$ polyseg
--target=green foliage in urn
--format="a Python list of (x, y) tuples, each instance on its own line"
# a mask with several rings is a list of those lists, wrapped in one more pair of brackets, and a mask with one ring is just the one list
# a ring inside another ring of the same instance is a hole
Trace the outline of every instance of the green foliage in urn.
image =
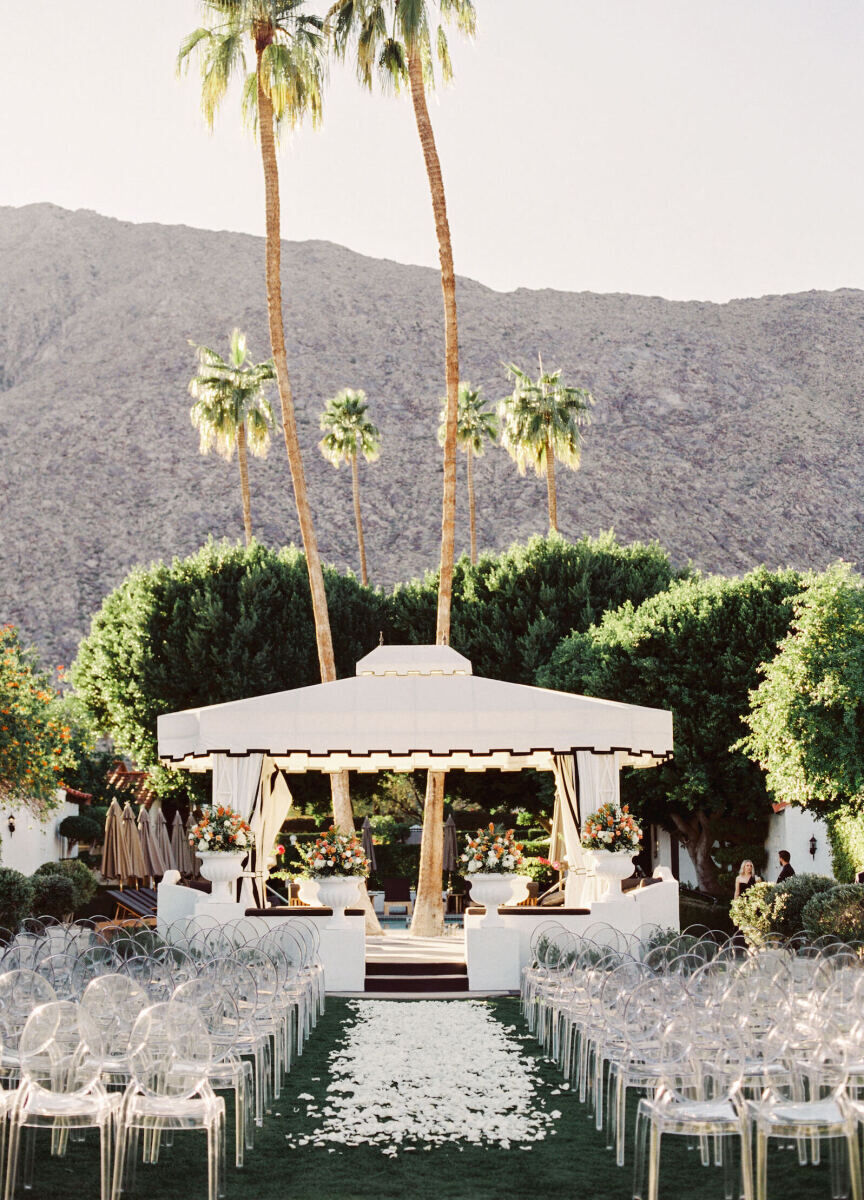
[(621, 794), (640, 810), (643, 819), (667, 822), (690, 851), (702, 890), (719, 896), (726, 891), (711, 851), (718, 836), (746, 843), (763, 841), (770, 806), (762, 773), (734, 744), (740, 739), (751, 690), (758, 682), (760, 665), (772, 658), (792, 616), (788, 600), (800, 590), (799, 576), (792, 571), (775, 573), (760, 569), (738, 579), (697, 578), (681, 581), (636, 607), (628, 602), (585, 633), (575, 633), (560, 644), (547, 669), (537, 674), (540, 685), (673, 710), (675, 759), (651, 770), (625, 772)]
[(768, 788), (777, 798), (825, 814), (845, 807), (864, 808), (864, 580), (846, 564), (838, 563), (822, 573), (804, 576), (804, 588), (796, 598), (790, 629), (775, 659), (768, 663), (753, 698), (749, 722), (751, 733), (741, 742), (747, 753), (765, 770)]

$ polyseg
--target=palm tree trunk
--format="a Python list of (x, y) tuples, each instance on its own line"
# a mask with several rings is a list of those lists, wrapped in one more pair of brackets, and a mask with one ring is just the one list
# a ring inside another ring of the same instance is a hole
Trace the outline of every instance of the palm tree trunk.
[(557, 501), (554, 458), (554, 453), (551, 436), (547, 434), (546, 449), (546, 475), (549, 518), (549, 526), (550, 532), (558, 532), (557, 515)]
[(475, 499), (473, 473), (473, 449), (469, 441), (467, 448), (467, 485), (469, 508), (470, 545), (470, 560), (472, 565), (476, 565), (477, 557), (476, 524)]
[[(441, 550), (436, 628), (436, 644), (449, 644), (455, 535), (456, 445), (459, 369), (458, 356), (458, 331), (453, 258), (443, 179), (427, 105), (419, 47), (409, 50), (409, 83), (415, 118), (428, 176), (438, 241), (445, 320), (445, 362), (447, 398), (443, 466), (444, 472)], [(427, 778), (419, 877), (411, 930), (413, 936), (433, 936), (443, 932), (442, 884), (444, 773), (429, 771)]]
[(250, 495), (248, 472), (248, 464), (245, 425), (244, 421), (239, 427), (237, 433), (237, 445), (241, 484), (241, 489), (245, 538), (246, 546), (249, 546), (253, 538)]
[(358, 463), (356, 451), (351, 455), (352, 485), (353, 500), (361, 573), (361, 582), (364, 587), (368, 585), (368, 579), (364, 537), (360, 504)]
[[(262, 85), (261, 72), (261, 56), (266, 43), (256, 40), (258, 121), (265, 188), (266, 238), (265, 244), (267, 304), (270, 334), (282, 419), (282, 425), (309, 579), (321, 677), (323, 683), (336, 679), (335, 661), (323, 575), (306, 484), (287, 363), (282, 307), (280, 210), (279, 187), (272, 104)], [(349, 775), (346, 771), (330, 775), (334, 823), (342, 832), (353, 832), (355, 828), (349, 788)], [(375, 915), (364, 884), (363, 892), (367, 933), (381, 933), (380, 924)]]

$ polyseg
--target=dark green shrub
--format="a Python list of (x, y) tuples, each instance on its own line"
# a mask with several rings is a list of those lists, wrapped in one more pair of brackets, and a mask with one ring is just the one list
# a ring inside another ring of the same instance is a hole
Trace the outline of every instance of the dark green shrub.
[(296, 816), (288, 819), (283, 823), (281, 833), (281, 838), (286, 838), (292, 833), (296, 833), (294, 834), (316, 832), (320, 827), (326, 827), (326, 824), (315, 817), (309, 816)]
[(835, 881), (827, 877), (813, 874), (799, 874), (779, 884), (761, 883), (751, 888), (738, 900), (733, 901), (730, 912), (733, 920), (752, 946), (761, 944), (768, 935), (777, 934), (787, 938), (804, 929), (803, 911), (811, 898), (835, 888)]
[(85, 907), (97, 892), (97, 881), (93, 871), (84, 863), (76, 859), (67, 859), (59, 862), (48, 862), (39, 866), (34, 874), (34, 878), (45, 876), (59, 876), (68, 878), (71, 882), (73, 887), (73, 902), (68, 911), (76, 912)]
[(59, 833), (65, 838), (74, 842), (91, 842), (100, 838), (102, 834), (102, 828), (97, 821), (83, 814), (66, 816), (59, 825)]
[(553, 885), (558, 880), (558, 872), (551, 868), (546, 860), (541, 857), (525, 856), (518, 873), (528, 876), (539, 885), (540, 892), (544, 891)]
[(0, 867), (0, 926), (15, 932), (23, 919), (32, 913), (33, 887), (30, 880), (21, 873), (13, 869)]
[(30, 881), (33, 895), (32, 904), (33, 915), (39, 917), (52, 917), (59, 921), (74, 912), (75, 904), (76, 888), (71, 878), (62, 874), (33, 875)]
[(833, 873), (838, 883), (853, 883), (857, 873), (864, 865), (864, 814), (844, 808), (826, 818), (827, 831), (831, 848)]
[(864, 885), (852, 883), (839, 885), (813, 896), (804, 907), (802, 917), (805, 932), (814, 939), (824, 935), (832, 935), (843, 941), (855, 942), (864, 940)]
[(772, 931), (788, 937), (804, 929), (803, 912), (810, 899), (815, 896), (833, 889), (837, 886), (836, 881), (828, 877), (812, 874), (798, 874), (774, 886), (773, 901), (774, 916), (772, 926)]

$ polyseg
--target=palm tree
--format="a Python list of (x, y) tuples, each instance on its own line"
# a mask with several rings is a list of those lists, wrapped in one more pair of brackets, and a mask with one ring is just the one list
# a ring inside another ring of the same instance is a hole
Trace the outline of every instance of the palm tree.
[[(445, 323), (445, 371), (447, 402), (443, 460), (443, 491), (441, 547), (436, 625), (436, 644), (449, 643), (455, 536), (456, 444), (459, 371), (458, 332), (454, 266), (443, 179), (426, 98), (426, 88), (434, 85), (433, 59), (437, 57), (443, 79), (453, 77), (444, 23), (454, 21), (460, 30), (470, 36), (476, 27), (473, 0), (335, 0), (326, 16), (336, 52), (342, 59), (353, 46), (358, 79), (370, 89), (376, 75), (385, 91), (409, 89), (429, 183), (439, 251)], [(444, 773), (428, 772), (419, 878), (411, 931), (420, 937), (443, 932), (442, 880)]]
[[(325, 45), (320, 18), (303, 12), (303, 0), (202, 0), (210, 23), (195, 30), (181, 45), (176, 65), (182, 70), (197, 53), (201, 67), (203, 112), (210, 127), (235, 75), (243, 76), (243, 112), (256, 131), (261, 151), (265, 196), (265, 271), (269, 328), (280, 404), (282, 424), (309, 578), (321, 677), (326, 682), (337, 678), (323, 575), (306, 484), (287, 361), (282, 307), (280, 207), (276, 141), (281, 128), (297, 126), (307, 114), (315, 124), (321, 119)], [(346, 831), (354, 829), (347, 772), (331, 775), (335, 824)], [(247, 73), (245, 46), (254, 48), (255, 70)]]
[(376, 460), (380, 453), (380, 431), (366, 416), (368, 409), (365, 392), (361, 390), (344, 389), (328, 401), (319, 421), (325, 436), (318, 445), (325, 458), (338, 468), (345, 461), (351, 466), (353, 500), (361, 570), (361, 581), (364, 587), (369, 584), (359, 494), (358, 453), (369, 462)]
[(498, 410), (502, 425), (502, 442), (517, 464), (520, 474), (524, 474), (527, 466), (532, 466), (538, 476), (546, 476), (550, 532), (557, 532), (557, 499), (555, 473), (556, 458), (566, 467), (576, 471), (580, 464), (583, 441), (582, 428), (589, 423), (594, 397), (585, 389), (568, 386), (561, 382), (561, 371), (543, 372), (542, 357), (539, 361), (540, 373), (536, 381), (514, 364), (506, 365), (507, 373), (515, 385), (512, 393), (500, 401)]
[[(473, 566), (477, 560), (475, 491), (473, 477), (473, 458), (482, 456), (487, 441), (495, 441), (498, 436), (498, 420), (494, 412), (487, 409), (485, 398), (481, 397), (482, 388), (473, 389), (469, 382), (459, 382), (457, 421), (457, 443), (466, 452), (466, 466), (469, 507), (470, 545), (470, 560)], [(446, 407), (441, 410), (438, 434), (439, 442), (443, 445), (446, 434)]]
[(196, 402), (190, 410), (191, 423), (200, 433), (200, 452), (205, 455), (212, 449), (230, 462), (236, 446), (239, 462), (245, 536), (247, 547), (253, 539), (248, 471), (247, 448), (254, 456), (265, 457), (274, 420), (271, 406), (264, 393), (264, 385), (276, 378), (272, 359), (256, 365), (248, 359), (245, 334), (235, 327), (231, 335), (229, 359), (227, 363), (216, 351), (194, 343), (198, 365), (197, 372), (187, 387)]

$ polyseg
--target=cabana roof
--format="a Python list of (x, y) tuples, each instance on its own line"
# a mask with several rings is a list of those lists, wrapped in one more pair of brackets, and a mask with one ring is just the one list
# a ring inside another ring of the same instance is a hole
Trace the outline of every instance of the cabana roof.
[(421, 769), (520, 770), (529, 767), (551, 771), (553, 755), (587, 751), (599, 753), (621, 752), (621, 762), (649, 766), (672, 756), (672, 714), (668, 711), (476, 677), (469, 660), (447, 646), (380, 646), (358, 662), (355, 677), (166, 715), (158, 717), (158, 752), (164, 764), (202, 771), (212, 768), (214, 755), (243, 756), (261, 752), (290, 772), (356, 770), (366, 772)]

